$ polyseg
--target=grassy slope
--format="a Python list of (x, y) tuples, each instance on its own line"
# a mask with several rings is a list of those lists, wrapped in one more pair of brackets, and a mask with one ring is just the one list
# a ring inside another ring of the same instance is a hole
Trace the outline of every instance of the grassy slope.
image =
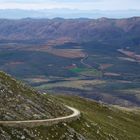
[[(46, 140), (82, 140), (123, 140), (139, 140), (140, 138), (140, 113), (135, 111), (135, 112), (124, 110), (120, 110), (116, 108), (112, 107), (108, 107), (90, 100), (88, 100), (74, 96), (68, 96), (60, 95), (58, 96), (44, 95), (45, 97), (58, 101), (60, 101), (66, 104), (74, 107), (80, 110), (82, 114), (81, 119), (73, 122), (71, 123), (60, 123), (60, 124), (49, 127), (26, 128), (22, 129), (16, 128), (11, 128), (1, 127), (0, 129), (2, 129), (10, 135), (11, 139), (18, 140), (16, 139), (21, 139), (21, 137), (25, 137), (30, 139), (29, 140), (39, 139)], [(14, 131), (14, 135), (10, 134)]]
[(57, 83), (44, 84), (42, 85), (37, 87), (37, 89), (42, 89), (46, 90), (54, 88), (60, 87), (64, 88), (62, 87), (69, 88), (73, 88), (77, 89), (86, 90), (90, 89), (90, 86), (87, 85), (91, 85), (94, 86), (99, 85), (104, 83), (104, 81), (98, 80), (81, 80), (77, 79), (75, 80), (64, 81)]
[(118, 140), (116, 139), (123, 140), (133, 140), (131, 139), (139, 140), (140, 138), (140, 114), (135, 112), (122, 111), (112, 107), (109, 107), (109, 108), (105, 106), (92, 101), (83, 99), (78, 97), (68, 96), (60, 95), (62, 96), (58, 96), (58, 99), (62, 101), (71, 106), (75, 107), (81, 111), (82, 112), (82, 116), (81, 120), (77, 121), (77, 123), (73, 122), (75, 123), (70, 124), (71, 127), (75, 129), (78, 133), (82, 134), (89, 139), (93, 140), (94, 139), (103, 139), (101, 140), (107, 139), (111, 139)]

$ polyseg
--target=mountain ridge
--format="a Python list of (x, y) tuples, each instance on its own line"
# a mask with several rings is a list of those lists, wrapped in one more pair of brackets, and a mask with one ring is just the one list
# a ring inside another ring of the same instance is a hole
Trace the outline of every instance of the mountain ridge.
[[(122, 41), (124, 42), (130, 40), (131, 42), (136, 38), (137, 38), (138, 40), (140, 31), (139, 29), (140, 21), (140, 17), (131, 17), (133, 18), (119, 19), (110, 19), (106, 18), (94, 19), (62, 19), (58, 18), (52, 19), (30, 19), (30, 18), (18, 20), (11, 20), (1, 19), (0, 22), (0, 40), (22, 41), (35, 40), (45, 42), (52, 40), (61, 40), (66, 39), (64, 40), (79, 41), (91, 41), (93, 40), (106, 41), (108, 40), (117, 42), (118, 41)], [(133, 40), (132, 39), (133, 36)]]

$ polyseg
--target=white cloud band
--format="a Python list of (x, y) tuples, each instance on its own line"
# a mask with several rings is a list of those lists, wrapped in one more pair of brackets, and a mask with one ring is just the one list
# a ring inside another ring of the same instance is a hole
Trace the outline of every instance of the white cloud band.
[(53, 3), (52, 0), (27, 0), (0, 0), (0, 9), (35, 9), (45, 9), (62, 8), (76, 9), (87, 10), (92, 10), (96, 9), (103, 10), (118, 10), (135, 9), (140, 9), (140, 0), (120, 0), (86, 0), (70, 0), (53, 0)]

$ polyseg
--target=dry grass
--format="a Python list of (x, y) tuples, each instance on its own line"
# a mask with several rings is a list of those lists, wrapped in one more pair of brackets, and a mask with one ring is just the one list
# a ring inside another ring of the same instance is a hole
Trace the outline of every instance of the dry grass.
[(81, 58), (85, 57), (85, 54), (82, 49), (79, 49), (79, 45), (77, 49), (61, 49), (57, 48), (59, 49), (53, 47), (53, 46), (62, 45), (65, 43), (66, 43), (66, 41), (64, 42), (65, 41), (60, 42), (60, 40), (58, 41), (52, 41), (52, 42), (50, 41), (47, 45), (38, 47), (32, 47), (26, 48), (26, 50), (35, 51), (47, 52), (54, 55), (67, 58)]
[(56, 49), (52, 48), (50, 49), (45, 50), (47, 51), (47, 52), (52, 54), (55, 55), (62, 57), (69, 58), (78, 58), (85, 57), (85, 55), (83, 51), (81, 50), (83, 49)]
[(32, 83), (36, 83), (47, 82), (50, 80), (45, 78), (47, 77), (35, 77), (33, 78), (25, 78), (24, 80)]
[(38, 87), (40, 89), (48, 89), (57, 87), (61, 87), (74, 88), (84, 90), (85, 89), (90, 90), (91, 87), (89, 86), (95, 86), (96, 85), (105, 83), (105, 81), (99, 80), (75, 80), (73, 81), (68, 81), (56, 83), (48, 84), (43, 85)]
[(101, 70), (104, 70), (114, 65), (112, 64), (101, 64), (100, 67)]
[(103, 74), (106, 76), (120, 76), (120, 74), (116, 73), (107, 72)]

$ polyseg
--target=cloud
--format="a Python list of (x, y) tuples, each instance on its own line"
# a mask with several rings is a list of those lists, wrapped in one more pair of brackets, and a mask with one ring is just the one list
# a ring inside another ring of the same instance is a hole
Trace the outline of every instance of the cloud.
[(103, 10), (118, 10), (135, 9), (140, 9), (140, 0), (0, 0), (0, 9), (16, 9), (14, 8), (23, 9), (44, 9), (61, 8), (77, 9), (84, 10), (92, 10), (96, 9)]
[(16, 8), (23, 9), (44, 9), (61, 8), (78, 9), (86, 10), (88, 9), (92, 9), (92, 7), (91, 7), (94, 3), (98, 3), (103, 0), (85, 0), (87, 1), (83, 0), (0, 0), (0, 9), (12, 9)]
[[(0, 2), (5, 2), (18, 3), (43, 3), (41, 2), (45, 3), (48, 2), (52, 2), (52, 0), (0, 0)], [(72, 2), (85, 2), (85, 0), (53, 0), (53, 2), (61, 2), (59, 3), (63, 2), (67, 3)], [(104, 0), (86, 0), (86, 2), (95, 2), (102, 1)]]

